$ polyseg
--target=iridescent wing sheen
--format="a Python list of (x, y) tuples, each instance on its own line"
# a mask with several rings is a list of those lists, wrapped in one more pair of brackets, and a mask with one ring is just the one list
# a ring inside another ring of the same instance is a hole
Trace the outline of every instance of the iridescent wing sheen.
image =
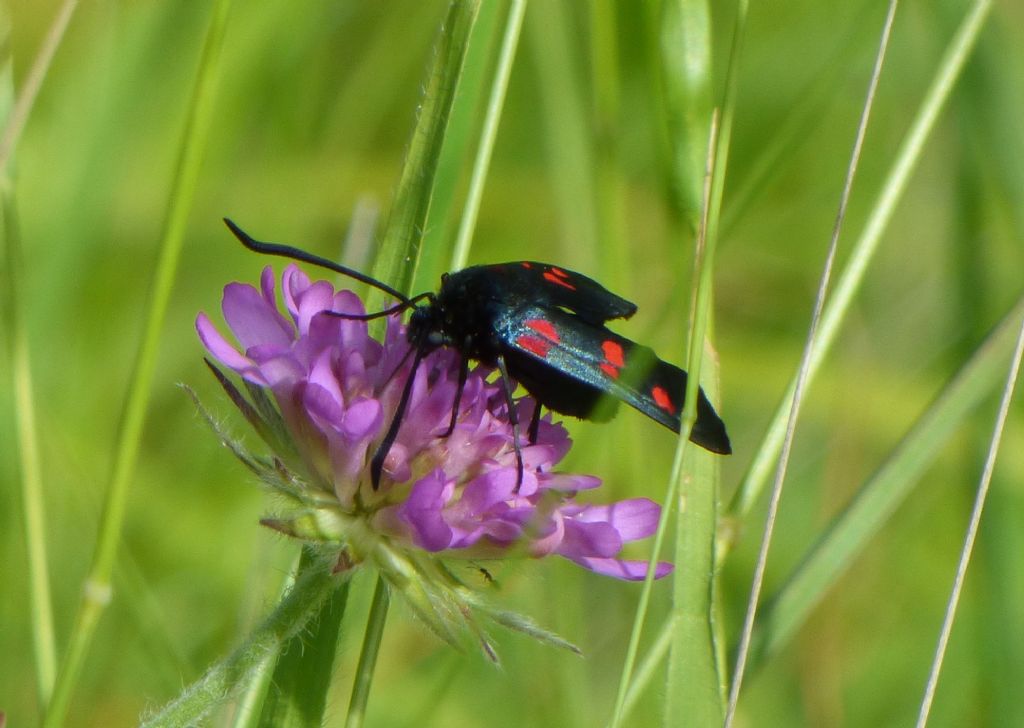
[[(658, 358), (653, 351), (566, 311), (537, 304), (508, 309), (495, 320), (495, 332), (503, 344), (510, 372), (521, 379), (528, 390), (543, 404), (553, 410), (589, 419), (604, 392), (629, 405), (675, 432), (679, 432), (687, 378), (686, 372)], [(696, 420), (690, 440), (714, 453), (728, 454), (732, 450), (724, 424), (700, 388)]]

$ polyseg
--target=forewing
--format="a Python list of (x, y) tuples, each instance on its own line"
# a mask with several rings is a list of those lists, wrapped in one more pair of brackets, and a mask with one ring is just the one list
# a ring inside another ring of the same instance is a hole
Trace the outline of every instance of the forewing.
[[(533, 305), (510, 310), (497, 319), (496, 332), (504, 345), (518, 354), (525, 355), (564, 375), (588, 384), (629, 405), (668, 428), (678, 433), (687, 379), (686, 372), (658, 358), (652, 350), (620, 336), (600, 325), (595, 325), (576, 315), (557, 309)], [(697, 420), (690, 438), (697, 444), (715, 453), (730, 453), (731, 449), (724, 425), (702, 390), (698, 390)]]
[(522, 303), (531, 303), (547, 308), (561, 308), (572, 312), (588, 323), (598, 325), (612, 319), (628, 318), (634, 314), (637, 308), (635, 304), (609, 291), (599, 283), (581, 274), (554, 265), (532, 261), (518, 261), (487, 267), (493, 270), (495, 276), (504, 279), (509, 288), (515, 291)]

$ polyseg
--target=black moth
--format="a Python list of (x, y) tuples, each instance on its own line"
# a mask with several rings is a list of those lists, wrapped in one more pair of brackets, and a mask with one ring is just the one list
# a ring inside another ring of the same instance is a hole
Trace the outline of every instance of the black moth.
[[(611, 332), (604, 324), (609, 320), (633, 316), (636, 305), (612, 293), (585, 276), (548, 264), (526, 261), (477, 266), (443, 275), (439, 292), (424, 292), (411, 298), (369, 276), (292, 246), (256, 241), (227, 218), (226, 225), (245, 246), (255, 252), (286, 257), (326, 268), (370, 285), (394, 297), (400, 303), (381, 311), (360, 316), (337, 314), (343, 318), (369, 320), (412, 309), (406, 332), (415, 358), (394, 417), (371, 462), (372, 485), (377, 489), (386, 457), (397, 436), (411, 390), (413, 375), (424, 357), (440, 347), (451, 347), (461, 354), (460, 374), (449, 428), (439, 436), (447, 437), (454, 429), (470, 359), (498, 368), (501, 374), (517, 456), (519, 483), (523, 474), (519, 422), (512, 400), (514, 379), (537, 400), (527, 432), (531, 443), (536, 441), (542, 407), (574, 417), (604, 421), (614, 415), (614, 408), (602, 405), (610, 397), (626, 403), (678, 434), (687, 376), (686, 372), (657, 358), (653, 351)], [(731, 448), (725, 426), (700, 388), (696, 421), (689, 440), (713, 453), (730, 454)]]

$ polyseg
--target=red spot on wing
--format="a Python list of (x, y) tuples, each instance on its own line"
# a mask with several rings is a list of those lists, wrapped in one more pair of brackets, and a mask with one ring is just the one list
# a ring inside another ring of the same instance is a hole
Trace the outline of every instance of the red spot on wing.
[(650, 391), (656, 405), (663, 410), (673, 415), (676, 413), (676, 409), (669, 396), (668, 392), (662, 386), (654, 386)]
[(555, 327), (550, 321), (543, 319), (530, 319), (525, 322), (526, 326), (539, 334), (552, 343), (558, 343), (560, 339), (559, 335)]
[(522, 267), (526, 269), (531, 269), (532, 267), (531, 263), (525, 261), (521, 263)]
[(544, 279), (551, 283), (562, 286), (571, 290), (576, 290), (575, 286), (566, 280), (565, 279), (569, 276), (566, 272), (557, 268), (550, 268), (543, 273)]
[(619, 343), (612, 340), (607, 340), (602, 343), (602, 350), (608, 363), (619, 369), (625, 365), (623, 348)]
[(601, 371), (611, 378), (616, 379), (619, 377), (621, 368), (625, 365), (623, 347), (618, 343), (612, 340), (605, 340), (601, 346), (605, 361), (599, 364)]
[(524, 334), (516, 337), (516, 342), (519, 347), (536, 355), (542, 358), (546, 357), (551, 347), (551, 343), (548, 340)]

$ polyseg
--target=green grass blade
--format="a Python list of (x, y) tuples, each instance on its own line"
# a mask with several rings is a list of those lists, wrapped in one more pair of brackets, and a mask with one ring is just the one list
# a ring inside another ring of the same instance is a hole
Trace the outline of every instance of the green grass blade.
[(24, 82), (23, 88), (10, 114), (5, 121), (4, 129), (0, 141), (0, 170), (5, 170), (16, 148), (19, 139), (30, 114), (36, 98), (55, 54), (60, 45), (77, 5), (77, 0), (65, 0), (59, 8), (28, 74)]
[(786, 431), (772, 486), (761, 542), (752, 580), (747, 607), (735, 662), (724, 724), (728, 728), (733, 724), (746, 667), (756, 614), (760, 599), (767, 562), (788, 467), (796, 427), (808, 380), (809, 364), (817, 337), (822, 312), (829, 288), (838, 248), (839, 240), (871, 113), (893, 26), (898, 0), (890, 0), (860, 117), (850, 157), (815, 301), (807, 336), (794, 386), (794, 394), (786, 426)]
[[(382, 244), (374, 269), (374, 276), (385, 281), (400, 291), (409, 291), (418, 265), (420, 245), (430, 206), (438, 164), (470, 37), (480, 6), (479, 0), (456, 0), (450, 4), (438, 41), (432, 66), (426, 82), (418, 119), (409, 145), (395, 197), (383, 234)], [(370, 303), (369, 309), (381, 308)]]
[(42, 478), (29, 346), (22, 305), (19, 299), (18, 280), (24, 280), (19, 231), (9, 182), (4, 174), (0, 187), (0, 204), (2, 208), (7, 266), (5, 305), (10, 343), (17, 433), (17, 449), (20, 461), (25, 534), (30, 590), (30, 608), (37, 688), (41, 706), (47, 704), (53, 689), (57, 665), (47, 548), (47, 537)]
[(715, 531), (717, 520), (717, 465), (710, 456), (694, 452), (687, 439), (696, 414), (696, 397), (710, 306), (714, 243), (707, 238), (717, 131), (713, 135), (710, 83), (712, 73), (710, 11), (706, 2), (667, 2), (663, 9), (661, 40), (666, 113), (670, 134), (677, 203), (697, 235), (694, 280), (699, 282), (694, 293), (695, 306), (689, 363), (691, 373), (680, 435), (659, 526), (654, 538), (653, 555), (638, 605), (620, 681), (613, 726), (621, 722), (651, 592), (654, 568), (674, 504), (680, 503), (675, 550), (676, 571), (673, 578), (672, 635), (664, 724), (677, 725), (683, 716), (699, 724), (714, 725), (722, 719), (722, 695), (711, 619)]
[(620, 70), (623, 54), (617, 5), (613, 0), (598, 0), (590, 4), (590, 60), (593, 101), (596, 207), (601, 278), (610, 290), (628, 290), (634, 254), (627, 216), (627, 188), (622, 138), (624, 130), (622, 103), (623, 74)]
[(974, 504), (944, 618), (918, 718), (917, 728), (924, 728), (929, 716), (963, 586), (979, 527), (1004, 429), (1024, 353), (1024, 320), (1022, 320), (1003, 392), (982, 475), (977, 490)]
[(595, 165), (592, 146), (592, 130), (589, 123), (589, 109), (583, 94), (579, 67), (580, 59), (568, 16), (569, 8), (562, 2), (534, 3), (526, 18), (527, 42), (536, 69), (543, 137), (544, 152), (547, 157), (544, 166), (550, 180), (559, 228), (551, 233), (551, 240), (557, 240), (559, 248), (551, 251), (547, 259), (556, 260), (562, 255), (572, 255), (573, 264), (577, 269), (586, 270), (591, 267), (598, 239), (596, 201), (593, 183)]
[(751, 650), (751, 664), (761, 663), (789, 641), (801, 624), (917, 483), (918, 479), (969, 413), (991, 394), (1000, 382), (1024, 313), (1024, 298), (1021, 298), (906, 435), (898, 447), (880, 468), (862, 487), (854, 499), (809, 552), (778, 593), (762, 611), (755, 627)]
[(526, 6), (525, 0), (513, 0), (507, 18), (496, 71), (492, 85), (478, 151), (475, 159), (467, 198), (452, 257), (451, 270), (457, 270), (466, 267), (472, 235), (475, 228), (484, 185), (492, 154), (512, 66), (514, 60)]
[(101, 519), (96, 547), (70, 640), (68, 651), (61, 666), (52, 701), (47, 711), (45, 726), (58, 726), (62, 724), (97, 624), (111, 597), (111, 578), (127, 504), (129, 486), (133, 477), (150, 396), (151, 384), (161, 341), (162, 327), (183, 242), (187, 217), (192, 205), (212, 110), (221, 49), (231, 0), (217, 0), (214, 6), (196, 78), (169, 202), (145, 325), (125, 403), (114, 452), (114, 462)]
[[(708, 240), (712, 171), (715, 167), (714, 151), (717, 140), (717, 123), (712, 123), (708, 146), (703, 198), (705, 202), (698, 237), (694, 325), (688, 363), (690, 372), (675, 465), (671, 477), (678, 490), (679, 518), (676, 533), (673, 608), (676, 629), (669, 666), (665, 725), (677, 725), (688, 716), (693, 716), (703, 724), (716, 725), (722, 720), (724, 677), (713, 623), (715, 591), (715, 546), (718, 517), (718, 495), (720, 467), (717, 457), (693, 447), (688, 438), (696, 417), (697, 387), (705, 361), (712, 358), (704, 343), (710, 317), (711, 272), (715, 240)], [(721, 402), (717, 382), (717, 363), (712, 360), (707, 368), (712, 374), (707, 381), (707, 393), (713, 402)], [(671, 491), (671, 503), (676, 503), (675, 491)]]
[(713, 81), (711, 16), (709, 4), (704, 0), (669, 0), (662, 5), (660, 42), (663, 91), (673, 164), (672, 169), (676, 201), (689, 225), (691, 234), (696, 234), (706, 204), (703, 190), (707, 142), (709, 137), (712, 107), (711, 86)]
[[(980, 0), (975, 3), (951, 41), (917, 113), (896, 155), (894, 162), (862, 232), (823, 312), (818, 340), (809, 363), (808, 382), (812, 382), (825, 356), (830, 350), (852, 301), (877, 250), (882, 236), (907, 186), (927, 140), (977, 40), (991, 7), (991, 0)], [(774, 415), (761, 446), (728, 510), (729, 517), (741, 518), (746, 515), (763, 491), (781, 449), (795, 384), (791, 384)]]
[(471, 32), (462, 71), (447, 127), (439, 161), (419, 255), (420, 259), (412, 288), (414, 292), (436, 289), (441, 273), (456, 269), (451, 266), (450, 257), (457, 219), (458, 198), (463, 191), (466, 174), (478, 136), (487, 83), (497, 50), (497, 37), (504, 11), (500, 3), (483, 3)]
[[(698, 3), (687, 4), (680, 20), (685, 24), (708, 24), (703, 42), (693, 41), (705, 49), (703, 62), (694, 54), (686, 65), (693, 98), (689, 105), (704, 109), (701, 116), (693, 117), (690, 130), (706, 147), (695, 160), (689, 159), (691, 187), (699, 181), (700, 222), (697, 242), (693, 318), (687, 361), (689, 377), (676, 462), (682, 465), (682, 476), (674, 469), (673, 478), (678, 484), (681, 503), (676, 545), (677, 581), (673, 604), (677, 627), (669, 670), (666, 725), (675, 725), (693, 710), (702, 724), (713, 725), (722, 721), (725, 668), (718, 661), (721, 651), (714, 626), (715, 604), (715, 546), (718, 517), (719, 462), (706, 453), (698, 453), (687, 441), (695, 419), (697, 396), (704, 361), (709, 358), (706, 344), (711, 318), (712, 279), (731, 140), (743, 46), (746, 36), (747, 2), (741, 1), (737, 6), (722, 106), (721, 127), (712, 116), (706, 88), (696, 82), (711, 85), (711, 34), (707, 8)], [(719, 402), (716, 365), (707, 380), (712, 402)], [(696, 79), (696, 70), (702, 66), (704, 79)]]
[(50, 61), (70, 17), (70, 11), (59, 14), (38, 56), (20, 97), (15, 102), (14, 95), (9, 13), (6, 5), (0, 12), (0, 46), (6, 50), (0, 70), (0, 111), (5, 122), (0, 148), (0, 209), (4, 222), (4, 259), (3, 312), (12, 371), (11, 389), (14, 401), (14, 416), (17, 433), (17, 452), (21, 476), (21, 492), (29, 581), (29, 609), (36, 678), (36, 689), (40, 705), (46, 705), (50, 699), (57, 669), (56, 647), (47, 545), (46, 518), (29, 339), (25, 317), (25, 303), (19, 289), (25, 278), (20, 229), (8, 164)]

